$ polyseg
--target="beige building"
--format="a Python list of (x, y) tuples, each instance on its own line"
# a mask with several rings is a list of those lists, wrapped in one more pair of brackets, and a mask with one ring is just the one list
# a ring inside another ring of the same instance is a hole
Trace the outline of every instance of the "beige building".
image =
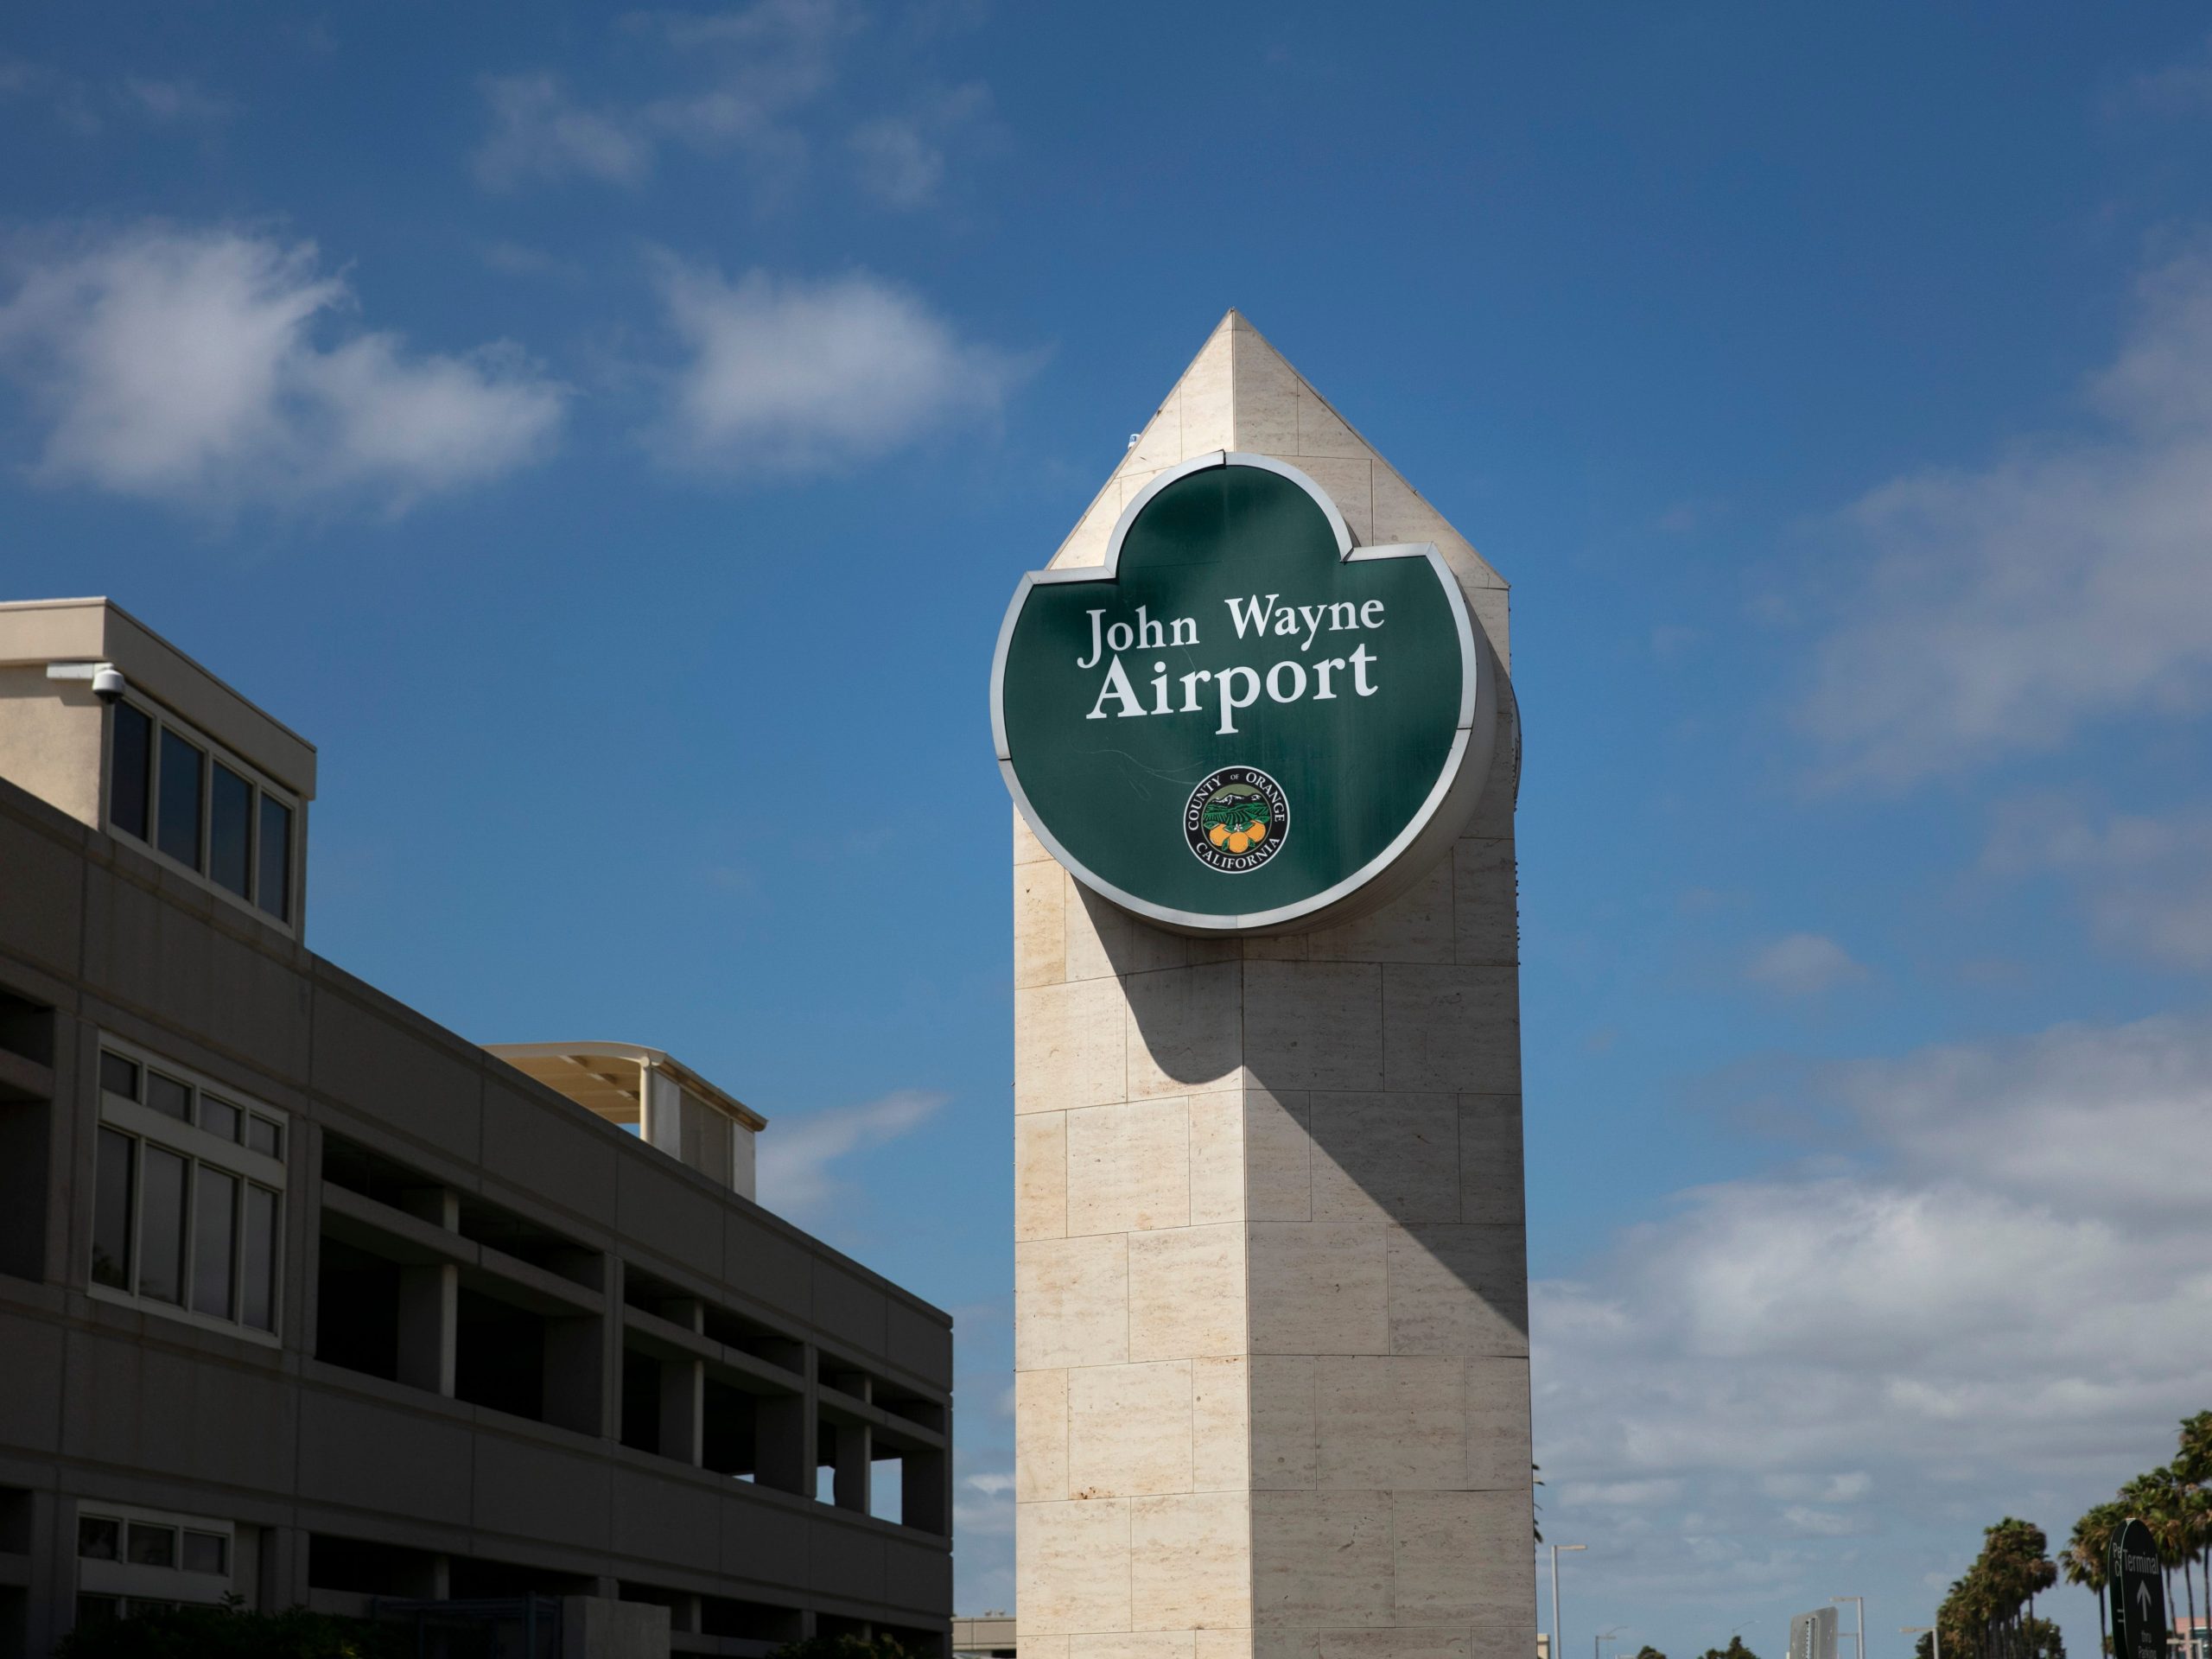
[(75, 1624), (179, 1601), (362, 1613), (384, 1602), (543, 1597), (565, 1633), (564, 1659), (664, 1653), (752, 1656), (801, 1635), (882, 1630), (942, 1652), (950, 1608), (950, 1319), (753, 1202), (756, 1112), (658, 1049), (596, 1041), (481, 1048), (315, 957), (305, 945), (315, 748), (111, 603), (92, 600), (0, 606), (0, 1659), (44, 1655)]
[[(1504, 683), (1492, 771), (1473, 823), (1403, 897), (1359, 921), (1268, 938), (1193, 938), (1135, 919), (1071, 878), (1015, 816), (1017, 1601), (1022, 1659), (1522, 1659), (1535, 1645), (1513, 824), (1518, 728)], [(1242, 318), (1232, 312), (1205, 344), (1052, 562), (1059, 568), (1101, 563), (1122, 506), (1157, 474), (1214, 450), (1253, 453), (1288, 464), (1326, 492), (1359, 543), (1434, 543), (1456, 575), (1501, 667), (1510, 665), (1505, 582)]]

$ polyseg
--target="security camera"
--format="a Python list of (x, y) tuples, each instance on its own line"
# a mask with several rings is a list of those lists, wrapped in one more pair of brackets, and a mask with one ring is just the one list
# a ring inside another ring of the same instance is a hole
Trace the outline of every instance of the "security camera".
[(93, 672), (91, 682), (92, 692), (104, 703), (113, 704), (121, 699), (126, 688), (125, 677), (111, 664), (103, 664)]

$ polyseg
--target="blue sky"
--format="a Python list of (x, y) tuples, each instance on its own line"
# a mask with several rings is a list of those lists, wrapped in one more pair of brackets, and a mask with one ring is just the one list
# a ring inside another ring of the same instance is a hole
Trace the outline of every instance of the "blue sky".
[[(1007, 807), (986, 745), (985, 664), (1012, 583), (1048, 554), (1225, 308), (1238, 306), (1515, 584), (1515, 663), (1529, 745), (1521, 817), (1537, 1444), (1549, 1535), (1574, 1541), (1567, 1630), (1693, 1654), (1736, 1627), (1772, 1659), (1793, 1610), (1862, 1592), (1885, 1659), (2007, 1511), (2063, 1534), (2083, 1506), (2158, 1459), (2212, 1370), (2212, 46), (2201, 9), (2139, 7), (1060, 7), (775, 0), (724, 10), (19, 6), (0, 29), (0, 569), (9, 596), (111, 594), (320, 743), (309, 929), (321, 952), (482, 1040), (614, 1035), (668, 1046), (772, 1116), (771, 1199), (961, 1315), (962, 1603), (1010, 1599)], [(2075, 1650), (2095, 1651), (2088, 1598), (2058, 1593)]]

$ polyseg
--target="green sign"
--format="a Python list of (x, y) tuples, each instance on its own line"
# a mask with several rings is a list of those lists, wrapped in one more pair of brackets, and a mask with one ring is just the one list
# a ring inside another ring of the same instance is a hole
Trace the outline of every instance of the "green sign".
[(1160, 475), (1123, 510), (1102, 566), (1033, 572), (1023, 578), (1001, 627), (993, 677), (994, 734), (1008, 789), (1041, 842), (1080, 880), (1129, 911), (1185, 931), (1280, 931), (1356, 915), (1395, 895), (1449, 846), (1472, 812), (1489, 766), (1496, 714), (1489, 648), (1441, 555), (1430, 544), (1356, 547), (1330, 498), (1297, 470), (1264, 456), (1217, 453)]
[(2113, 1659), (2167, 1659), (2170, 1637), (2160, 1560), (2154, 1540), (2143, 1522), (2130, 1517), (2111, 1538), (2106, 1586), (2110, 1602)]

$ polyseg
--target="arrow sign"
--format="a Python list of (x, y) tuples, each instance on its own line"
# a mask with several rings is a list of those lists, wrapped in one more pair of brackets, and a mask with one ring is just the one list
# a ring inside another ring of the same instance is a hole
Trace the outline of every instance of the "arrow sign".
[(2113, 1534), (2107, 1560), (2107, 1591), (2111, 1606), (2113, 1659), (2165, 1659), (2169, 1632), (2160, 1562), (2152, 1536), (2141, 1521), (2131, 1517)]

